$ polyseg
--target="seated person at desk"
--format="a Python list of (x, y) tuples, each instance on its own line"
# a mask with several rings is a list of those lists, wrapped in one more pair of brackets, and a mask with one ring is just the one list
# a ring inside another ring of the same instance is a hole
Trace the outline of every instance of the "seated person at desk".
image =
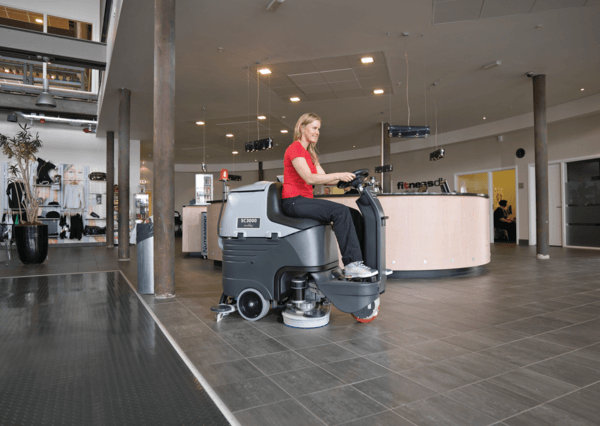
[(321, 124), (321, 118), (313, 113), (307, 113), (300, 117), (295, 127), (294, 136), (294, 141), (287, 149), (284, 156), (284, 181), (282, 195), (282, 211), (288, 216), (299, 218), (308, 218), (316, 220), (322, 223), (333, 223), (333, 227), (341, 252), (346, 276), (365, 278), (376, 275), (377, 271), (366, 266), (363, 262), (361, 247), (349, 208), (341, 204), (322, 199), (314, 199), (311, 185), (320, 184), (335, 184), (340, 181), (349, 182), (355, 178), (354, 174), (345, 172), (326, 174), (320, 165), (315, 147), (318, 140)]
[(509, 241), (516, 241), (516, 222), (508, 218), (510, 213), (507, 210), (507, 200), (499, 200), (499, 206), (494, 212), (494, 227), (499, 230), (506, 230), (507, 232)]

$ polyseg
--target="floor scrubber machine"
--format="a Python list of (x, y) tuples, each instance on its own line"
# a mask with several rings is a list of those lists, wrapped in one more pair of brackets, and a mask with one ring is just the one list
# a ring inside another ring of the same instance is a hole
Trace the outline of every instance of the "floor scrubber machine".
[[(356, 178), (351, 182), (339, 182), (338, 187), (355, 187), (360, 193), (357, 204), (364, 221), (364, 238), (363, 257), (366, 265), (381, 272), (377, 276), (361, 279), (346, 278), (339, 266), (337, 243), (331, 224), (326, 224), (310, 219), (293, 218), (283, 214), (281, 206), (282, 183), (263, 181), (231, 190), (228, 195), (224, 214), (219, 215), (219, 243), (223, 251), (222, 270), (223, 295), (219, 304), (211, 309), (217, 313), (217, 321), (236, 310), (247, 321), (256, 321), (268, 314), (270, 308), (282, 308), (283, 323), (289, 326), (300, 328), (322, 327), (328, 324), (332, 303), (339, 311), (350, 313), (360, 322), (371, 322), (379, 313), (379, 297), (386, 289), (385, 246), (385, 216), (373, 185), (365, 180), (370, 170), (362, 169), (354, 172)], [(226, 191), (226, 183), (224, 179), (224, 196)]]

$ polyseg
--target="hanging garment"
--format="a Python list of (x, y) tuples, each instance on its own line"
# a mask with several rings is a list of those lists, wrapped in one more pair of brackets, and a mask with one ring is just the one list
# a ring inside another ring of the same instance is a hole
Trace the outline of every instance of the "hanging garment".
[(37, 171), (38, 176), (37, 180), (37, 184), (49, 184), (53, 183), (53, 179), (49, 176), (49, 172), (54, 169), (56, 169), (55, 165), (42, 159), (38, 157), (37, 160), (38, 164)]
[(59, 223), (60, 229), (60, 236), (59, 234), (60, 239), (64, 239), (68, 237), (69, 227), (67, 223), (67, 216), (63, 215)]
[(83, 186), (79, 185), (65, 185), (64, 190), (62, 206), (66, 209), (80, 209), (84, 208), (84, 190)]
[(8, 197), (9, 208), (14, 209), (25, 209), (25, 188), (23, 182), (10, 182), (7, 187), (6, 193)]
[(79, 213), (71, 217), (70, 235), (69, 239), (74, 239), (81, 240), (83, 233), (83, 222), (82, 217)]

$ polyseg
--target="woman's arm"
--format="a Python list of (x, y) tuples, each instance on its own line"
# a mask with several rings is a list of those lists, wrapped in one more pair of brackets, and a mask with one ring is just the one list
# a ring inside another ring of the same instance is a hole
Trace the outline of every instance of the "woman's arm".
[(345, 172), (326, 174), (319, 164), (317, 167), (317, 174), (312, 173), (304, 157), (297, 157), (292, 160), (292, 163), (295, 169), (305, 182), (310, 185), (323, 184), (333, 184), (339, 181), (349, 182), (356, 178), (354, 174)]

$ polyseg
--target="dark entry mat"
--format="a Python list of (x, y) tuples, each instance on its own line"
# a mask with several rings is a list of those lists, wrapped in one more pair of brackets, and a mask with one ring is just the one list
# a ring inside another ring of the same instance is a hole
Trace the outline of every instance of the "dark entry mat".
[(17, 425), (228, 425), (226, 419), (173, 348), (151, 316), (119, 272), (0, 279), (0, 425)]

